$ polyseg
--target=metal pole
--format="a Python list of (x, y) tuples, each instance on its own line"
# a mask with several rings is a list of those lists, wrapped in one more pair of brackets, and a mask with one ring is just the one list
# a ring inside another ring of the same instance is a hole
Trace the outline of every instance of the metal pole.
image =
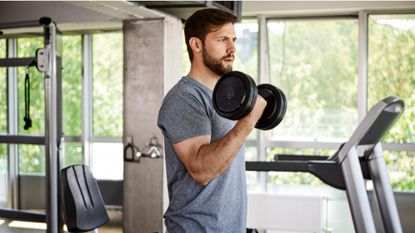
[(44, 26), (45, 48), (49, 50), (50, 59), (49, 60), (49, 68), (45, 74), (44, 84), (45, 86), (45, 140), (46, 174), (46, 210), (47, 216), (46, 220), (47, 226), (47, 233), (58, 233), (58, 227), (58, 166), (57, 143), (58, 139), (57, 134), (57, 116), (56, 111), (57, 107), (56, 100), (57, 93), (56, 68), (56, 27), (54, 23)]
[(369, 168), (375, 190), (377, 203), (380, 211), (385, 232), (392, 233), (402, 233), (402, 229), (393, 193), (390, 183), (387, 169), (383, 154), (382, 146), (379, 142), (374, 148), (373, 152), (369, 158)]
[(83, 68), (82, 95), (82, 128), (83, 126), (82, 135), (82, 142), (84, 158), (84, 164), (89, 166), (92, 172), (93, 167), (91, 155), (91, 151), (90, 142), (92, 130), (92, 113), (90, 110), (90, 106), (92, 106), (92, 45), (92, 34), (84, 34), (82, 42), (83, 42), (82, 47)]
[(360, 166), (357, 151), (355, 146), (352, 146), (347, 155), (341, 164), (341, 167), (345, 181), (346, 186), (346, 190), (348, 201), (351, 211), (355, 229), (356, 233), (374, 233), (376, 232), (373, 218), (365, 186), (362, 172)]
[[(17, 80), (17, 67), (8, 67), (8, 108), (8, 134), (13, 135), (18, 135), (18, 111)], [(8, 190), (8, 202), (7, 207), (14, 209), (18, 208), (18, 194), (19, 190), (18, 181), (18, 144), (8, 144), (9, 153), (8, 154), (8, 178), (10, 190)], [(8, 39), (7, 44), (7, 58), (16, 57), (17, 53), (17, 43), (16, 39)]]

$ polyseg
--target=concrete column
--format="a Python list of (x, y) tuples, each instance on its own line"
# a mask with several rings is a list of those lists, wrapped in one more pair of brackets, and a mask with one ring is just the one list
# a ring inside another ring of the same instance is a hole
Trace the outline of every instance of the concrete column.
[[(164, 96), (170, 88), (181, 77), (181, 47), (182, 25), (180, 21), (170, 17), (157, 19), (129, 21), (123, 22), (124, 40), (124, 138), (132, 137), (135, 145), (143, 149), (150, 139), (155, 136), (161, 144), (163, 140), (162, 134), (157, 125), (157, 115)], [(123, 233), (142, 233), (163, 232), (163, 196), (165, 199), (165, 183), (163, 167), (164, 159), (141, 158), (140, 163), (124, 162)]]

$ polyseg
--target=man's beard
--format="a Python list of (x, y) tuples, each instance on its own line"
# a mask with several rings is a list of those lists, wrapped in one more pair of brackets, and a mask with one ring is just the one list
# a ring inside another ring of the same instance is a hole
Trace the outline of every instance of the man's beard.
[(202, 48), (202, 53), (204, 65), (210, 69), (213, 72), (219, 76), (221, 76), (228, 72), (232, 71), (232, 65), (230, 65), (226, 67), (223, 65), (221, 61), (224, 59), (229, 58), (234, 56), (235, 55), (231, 54), (221, 57), (223, 58), (217, 59), (215, 58), (210, 55), (205, 48), (204, 44)]

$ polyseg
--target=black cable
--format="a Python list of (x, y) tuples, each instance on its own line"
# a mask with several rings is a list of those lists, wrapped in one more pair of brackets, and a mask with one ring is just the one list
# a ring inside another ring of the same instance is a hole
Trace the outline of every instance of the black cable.
[(30, 86), (29, 69), (30, 66), (26, 68), (25, 83), (24, 89), (25, 95), (25, 113), (24, 120), (25, 124), (24, 125), (24, 129), (27, 130), (32, 127), (32, 121), (30, 117)]

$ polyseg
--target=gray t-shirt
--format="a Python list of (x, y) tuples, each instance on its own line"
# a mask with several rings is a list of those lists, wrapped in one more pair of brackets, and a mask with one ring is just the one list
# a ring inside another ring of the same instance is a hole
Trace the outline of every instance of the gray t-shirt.
[(197, 81), (184, 76), (167, 94), (162, 104), (158, 118), (158, 125), (164, 134), (165, 146), (165, 153), (169, 198), (169, 206), (164, 215), (166, 228), (169, 233), (242, 233), (246, 231), (246, 210), (247, 204), (244, 151), (242, 147), (235, 159), (227, 169), (219, 176), (210, 181), (205, 187), (193, 180), (173, 149), (172, 145), (188, 138), (204, 135), (211, 135), (211, 141), (220, 140), (237, 122), (223, 118), (216, 113), (212, 104), (212, 91)]

